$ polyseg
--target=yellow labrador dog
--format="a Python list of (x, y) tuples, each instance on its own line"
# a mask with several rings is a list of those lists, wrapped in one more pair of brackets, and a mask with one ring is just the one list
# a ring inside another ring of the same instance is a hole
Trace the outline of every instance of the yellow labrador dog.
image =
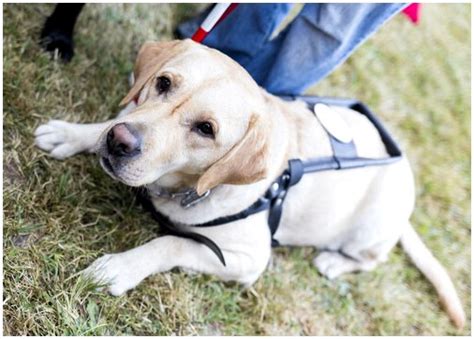
[[(210, 249), (191, 239), (170, 235), (160, 237), (146, 244), (122, 253), (104, 255), (93, 263), (85, 272), (98, 280), (107, 281), (110, 294), (119, 295), (133, 288), (148, 276), (177, 267), (218, 276), (224, 280), (233, 280), (248, 285), (254, 283), (266, 268), (271, 255), (271, 236), (267, 221), (268, 213), (262, 212), (218, 227), (196, 228), (189, 226), (240, 212), (256, 201), (288, 165), (288, 159), (331, 156), (332, 152), (327, 134), (312, 112), (301, 102), (286, 102), (269, 94), (259, 87), (241, 66), (216, 50), (187, 40), (166, 42), (147, 42), (140, 50), (135, 67), (133, 87), (121, 103), (126, 106), (116, 119), (96, 124), (78, 124), (55, 120), (40, 126), (36, 130), (36, 145), (59, 160), (84, 151), (99, 153), (102, 166), (111, 177), (128, 185), (158, 191), (176, 192), (192, 186), (200, 196), (210, 189), (209, 197), (189, 208), (184, 208), (177, 199), (156, 195), (152, 200), (155, 209), (183, 228), (188, 227), (218, 243), (226, 260), (225, 267)], [(280, 225), (274, 237), (281, 245), (313, 246), (322, 250), (313, 261), (322, 275), (332, 279), (349, 272), (374, 269), (378, 263), (385, 261), (389, 252), (399, 240), (416, 265), (434, 285), (449, 315), (457, 326), (463, 326), (465, 315), (454, 287), (447, 273), (422, 242), (408, 221), (414, 206), (414, 184), (408, 160), (404, 159), (390, 165), (366, 167), (343, 171), (328, 171), (305, 175), (288, 193)], [(386, 150), (378, 132), (365, 117), (348, 109), (334, 108), (353, 130), (353, 139), (360, 156), (374, 158), (387, 156)]]

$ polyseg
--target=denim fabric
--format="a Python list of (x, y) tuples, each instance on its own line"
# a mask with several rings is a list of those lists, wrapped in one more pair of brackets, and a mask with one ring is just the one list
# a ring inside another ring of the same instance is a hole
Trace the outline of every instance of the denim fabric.
[[(407, 4), (373, 3), (353, 4), (331, 3), (318, 3), (306, 4), (296, 17), (277, 37), (270, 39), (273, 33), (292, 8), (292, 4), (280, 3), (276, 4), (241, 4), (204, 39), (204, 44), (217, 49), (234, 59), (248, 71), (260, 86), (275, 94), (287, 94), (298, 95), (322, 79), (348, 58), (354, 50), (392, 16), (404, 8)], [(191, 37), (205, 16), (202, 16), (180, 25), (177, 31), (184, 37)]]

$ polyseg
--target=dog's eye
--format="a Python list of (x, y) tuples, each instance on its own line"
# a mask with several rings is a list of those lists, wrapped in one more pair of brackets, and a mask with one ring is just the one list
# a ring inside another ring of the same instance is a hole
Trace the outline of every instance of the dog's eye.
[(159, 94), (161, 94), (169, 91), (169, 90), (171, 86), (171, 81), (168, 77), (164, 76), (161, 76), (157, 78), (156, 88)]
[(192, 129), (192, 130), (205, 137), (214, 138), (214, 132), (212, 124), (208, 122), (199, 122), (197, 123), (196, 123)]

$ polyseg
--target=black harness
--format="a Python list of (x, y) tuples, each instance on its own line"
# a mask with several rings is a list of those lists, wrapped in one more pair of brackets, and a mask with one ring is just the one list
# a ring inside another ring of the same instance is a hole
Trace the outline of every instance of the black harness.
[(402, 152), (394, 140), (373, 113), (362, 103), (357, 100), (310, 96), (302, 96), (298, 97), (281, 97), (286, 100), (294, 100), (299, 99), (305, 102), (311, 110), (318, 102), (327, 105), (346, 107), (365, 115), (378, 131), (384, 144), (389, 157), (383, 158), (364, 158), (358, 156), (354, 142), (342, 142), (327, 132), (333, 152), (333, 156), (315, 158), (304, 161), (297, 159), (288, 160), (288, 167), (270, 186), (263, 196), (246, 209), (238, 213), (228, 216), (218, 218), (202, 224), (189, 225), (185, 227), (175, 224), (166, 216), (157, 211), (154, 207), (149, 196), (146, 192), (140, 191), (138, 195), (145, 209), (149, 210), (154, 218), (169, 234), (192, 239), (209, 247), (217, 256), (224, 266), (226, 265), (224, 257), (218, 245), (210, 239), (200, 234), (188, 230), (188, 227), (212, 227), (222, 225), (246, 218), (251, 215), (267, 210), (269, 211), (268, 222), (272, 237), (272, 246), (279, 246), (278, 241), (273, 237), (278, 228), (282, 213), (282, 207), (289, 188), (299, 182), (304, 174), (322, 171), (347, 169), (370, 166), (377, 166), (390, 164), (400, 160), (402, 156)]

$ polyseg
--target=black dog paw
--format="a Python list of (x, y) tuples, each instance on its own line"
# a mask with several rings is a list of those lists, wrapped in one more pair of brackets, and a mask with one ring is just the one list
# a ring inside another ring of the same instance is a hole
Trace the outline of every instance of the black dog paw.
[(54, 54), (57, 49), (58, 54), (62, 61), (67, 63), (71, 61), (71, 60), (74, 55), (74, 45), (72, 37), (66, 33), (59, 30), (48, 31), (46, 25), (42, 33), (40, 42), (43, 49)]
[(67, 63), (74, 57), (74, 46), (73, 37), (74, 27), (78, 17), (84, 7), (84, 3), (61, 3), (57, 4), (52, 14), (47, 19), (40, 34), (40, 43), (43, 48), (54, 55), (56, 50), (61, 60)]

